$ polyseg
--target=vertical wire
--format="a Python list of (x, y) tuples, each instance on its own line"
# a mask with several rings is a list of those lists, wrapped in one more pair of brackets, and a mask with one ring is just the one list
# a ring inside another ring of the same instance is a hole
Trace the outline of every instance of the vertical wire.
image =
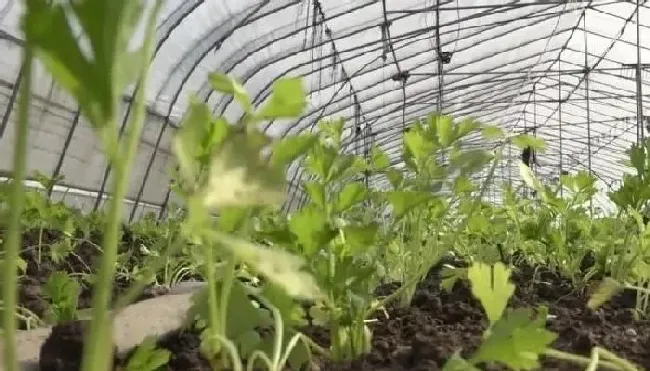
[(585, 46), (584, 54), (585, 84), (585, 90), (587, 122), (587, 140), (588, 162), (588, 170), (591, 176), (592, 172), (592, 161), (591, 157), (592, 153), (591, 142), (591, 123), (590, 100), (590, 72), (588, 64), (588, 35), (586, 27), (586, 21), (587, 13), (586, 10), (583, 19), (584, 46)]
[[(559, 163), (560, 169), (559, 180), (563, 175), (563, 143), (562, 120), (562, 104), (563, 104), (561, 95), (562, 89), (562, 80), (561, 57), (561, 52), (560, 54), (560, 58), (558, 58), (558, 119), (559, 123), (558, 127), (559, 147)], [(560, 190), (561, 197), (563, 195), (563, 188), (561, 185)]]

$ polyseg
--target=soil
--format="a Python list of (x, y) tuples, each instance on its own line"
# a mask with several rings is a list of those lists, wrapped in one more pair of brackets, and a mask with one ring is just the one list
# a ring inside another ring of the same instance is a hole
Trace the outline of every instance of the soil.
[[(438, 266), (431, 271), (427, 279), (419, 285), (410, 308), (388, 307), (389, 320), (382, 315), (371, 325), (373, 331), (372, 352), (356, 361), (343, 364), (319, 360), (318, 364), (320, 371), (425, 371), (441, 370), (446, 360), (458, 350), (462, 356), (469, 356), (479, 346), (487, 321), (479, 304), (472, 296), (468, 284), (459, 280), (450, 294), (439, 290), (440, 279)], [(587, 294), (574, 289), (570, 282), (545, 269), (528, 267), (519, 267), (513, 276), (517, 288), (509, 307), (536, 307), (542, 304), (548, 306), (550, 315), (556, 316), (547, 322), (547, 328), (560, 335), (552, 346), (556, 349), (588, 356), (593, 346), (601, 346), (638, 365), (643, 369), (650, 370), (650, 320), (635, 320), (630, 308), (634, 306), (634, 292), (624, 292), (596, 311), (586, 308)], [(207, 360), (201, 356), (199, 349), (200, 342), (198, 333), (188, 330), (179, 330), (159, 339), (158, 346), (171, 351), (172, 355), (167, 370), (171, 371), (192, 370), (198, 371), (211, 370)], [(542, 369), (556, 371), (574, 371), (581, 368), (575, 364), (543, 358)], [(328, 334), (324, 329), (312, 327), (303, 331), (323, 346), (328, 346)], [(388, 284), (377, 289), (378, 295), (386, 295), (397, 288), (399, 284)], [(490, 371), (506, 369), (497, 365), (481, 365), (481, 369)]]
[[(39, 366), (39, 371), (57, 371), (80, 370), (83, 350), (83, 337), (84, 333), (89, 326), (90, 321), (69, 321), (71, 322), (62, 323), (54, 327), (51, 333), (42, 346), (40, 351)], [(117, 355), (117, 348), (114, 347), (113, 354), (114, 363), (117, 364), (118, 360)]]
[[(40, 263), (38, 258), (39, 230), (31, 230), (23, 233), (23, 248), (21, 252), (21, 257), (26, 263), (26, 270), (19, 280), (19, 305), (27, 309), (40, 318), (44, 318), (50, 306), (49, 300), (43, 295), (42, 288), (48, 280), (51, 274), (57, 271), (64, 271), (77, 278), (81, 284), (81, 291), (79, 295), (79, 309), (91, 308), (92, 292), (92, 286), (88, 283), (81, 280), (82, 274), (94, 274), (97, 261), (101, 255), (97, 247), (102, 245), (102, 236), (98, 234), (93, 234), (86, 240), (76, 235), (78, 243), (72, 253), (68, 254), (62, 262), (54, 262), (49, 253), (50, 246), (62, 240), (63, 236), (61, 232), (53, 230), (43, 230), (40, 241), (42, 247)], [(119, 253), (131, 252), (130, 262), (136, 263), (141, 254), (139, 248), (142, 241), (137, 240), (126, 228), (122, 234), (122, 239), (119, 249)], [(127, 290), (133, 282), (119, 277), (113, 284), (113, 298)], [(164, 290), (151, 286), (144, 290), (138, 301), (164, 294)], [(27, 328), (25, 321), (19, 321), (20, 330)]]

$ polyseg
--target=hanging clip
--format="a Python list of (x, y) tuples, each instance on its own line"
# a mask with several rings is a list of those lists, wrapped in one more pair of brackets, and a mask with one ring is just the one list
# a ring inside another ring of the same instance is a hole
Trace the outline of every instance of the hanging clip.
[(452, 52), (447, 52), (439, 51), (438, 54), (440, 61), (441, 59), (442, 64), (450, 64), (453, 54)]
[(392, 80), (395, 81), (399, 82), (400, 81), (404, 84), (406, 84), (407, 81), (410, 76), (410, 72), (406, 70), (397, 73), (392, 76)]

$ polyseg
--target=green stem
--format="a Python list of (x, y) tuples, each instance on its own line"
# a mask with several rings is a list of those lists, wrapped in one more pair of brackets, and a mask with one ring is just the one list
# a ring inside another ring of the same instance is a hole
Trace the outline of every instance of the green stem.
[(605, 358), (610, 360), (614, 364), (618, 365), (622, 370), (629, 371), (640, 371), (637, 367), (628, 361), (605, 349), (600, 347), (595, 348), (601, 358)]
[[(82, 362), (82, 371), (108, 371), (112, 365), (112, 348), (113, 330), (108, 308), (111, 297), (113, 280), (117, 258), (118, 233), (123, 213), (123, 202), (128, 190), (130, 179), (130, 170), (136, 154), (142, 131), (146, 112), (146, 98), (145, 93), (148, 77), (148, 64), (153, 53), (153, 43), (157, 18), (162, 2), (157, 0), (148, 20), (146, 36), (143, 47), (143, 63), (138, 83), (139, 88), (135, 94), (134, 114), (128, 124), (128, 131), (125, 146), (119, 149), (119, 161), (114, 162), (115, 172), (115, 178), (103, 238), (103, 255), (97, 275), (98, 279), (94, 287), (95, 291), (92, 302), (92, 317), (89, 334), (87, 335)], [(108, 128), (117, 129), (115, 118), (111, 117), (106, 122)]]
[[(546, 350), (545, 349), (544, 354), (548, 357), (553, 358), (578, 364), (587, 367), (591, 364), (592, 360), (589, 358), (565, 352), (550, 348)], [(607, 361), (599, 360), (598, 365), (613, 370), (621, 371), (625, 370), (620, 367), (615, 363)], [(637, 371), (634, 367), (632, 370)]]
[(31, 96), (32, 69), (33, 59), (32, 49), (27, 43), (24, 48), (24, 62), (23, 79), (20, 89), (19, 118), (16, 125), (16, 138), (14, 144), (13, 173), (13, 182), (11, 186), (11, 196), (9, 200), (9, 220), (7, 226), (7, 235), (4, 245), (3, 279), (2, 286), (4, 302), (3, 321), (4, 353), (4, 368), (8, 371), (18, 371), (19, 367), (16, 352), (16, 337), (17, 327), (16, 318), (18, 279), (18, 267), (19, 251), (22, 239), (20, 221), (24, 206), (25, 196), (23, 182), (26, 174), (27, 146), (27, 139), (29, 128), (29, 108)]
[(235, 258), (232, 254), (228, 254), (225, 273), (221, 290), (220, 295), (219, 309), (220, 323), (219, 329), (222, 336), (227, 338), (227, 333), (228, 307), (230, 295), (232, 290), (236, 263)]
[[(224, 325), (220, 321), (219, 308), (217, 294), (218, 291), (215, 264), (216, 264), (213, 251), (214, 243), (207, 238), (204, 244), (204, 251), (206, 259), (206, 263), (205, 267), (206, 273), (206, 277), (208, 284), (208, 305), (209, 315), (208, 319), (210, 335), (212, 339), (220, 338), (220, 336), (225, 338), (225, 332), (220, 328)], [(220, 349), (211, 349), (211, 351), (219, 351)], [(216, 356), (216, 354), (211, 354), (211, 356)]]

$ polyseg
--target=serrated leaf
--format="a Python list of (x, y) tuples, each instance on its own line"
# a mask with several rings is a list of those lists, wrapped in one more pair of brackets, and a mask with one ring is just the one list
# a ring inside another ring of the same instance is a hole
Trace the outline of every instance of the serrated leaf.
[(171, 352), (165, 349), (156, 349), (156, 341), (154, 337), (147, 337), (136, 349), (134, 353), (129, 358), (126, 366), (125, 371), (155, 371), (167, 364), (171, 355)]
[(505, 135), (504, 130), (499, 127), (495, 125), (487, 125), (483, 127), (482, 132), (483, 137), (488, 140), (496, 139), (500, 139), (504, 137)]
[(325, 210), (327, 205), (327, 200), (324, 185), (319, 182), (309, 181), (304, 183), (304, 187), (309, 195), (311, 202), (318, 206), (321, 210)]
[(370, 223), (370, 224), (358, 226), (356, 225), (349, 225), (343, 228), (343, 233), (345, 237), (346, 246), (355, 252), (361, 251), (365, 252), (369, 251), (369, 247), (374, 246), (379, 226), (377, 223)]
[(331, 227), (323, 210), (319, 210), (308, 206), (293, 214), (289, 222), (289, 226), (292, 233), (298, 238), (298, 242), (304, 246), (304, 252), (305, 256), (311, 256), (317, 252), (322, 246), (330, 242), (337, 235), (337, 231)]
[(445, 265), (441, 271), (441, 277), (442, 279), (440, 285), (442, 289), (449, 293), (452, 291), (455, 284), (459, 279), (463, 279), (467, 277), (467, 268), (459, 268), (451, 266)]
[(383, 151), (376, 146), (372, 146), (372, 156), (373, 168), (376, 170), (381, 170), (386, 168), (390, 166), (390, 159), (388, 155)]
[(310, 134), (302, 134), (300, 135), (286, 137), (276, 143), (274, 147), (271, 159), (272, 163), (277, 166), (285, 166), (290, 164), (298, 158), (303, 155), (314, 145), (318, 138), (316, 135)]
[(472, 363), (489, 362), (498, 362), (506, 365), (515, 370), (531, 370), (539, 368), (539, 357), (557, 337), (557, 335), (545, 329), (545, 319), (533, 319), (533, 310), (526, 308), (518, 308), (503, 317), (491, 327), (487, 338), (483, 342), (472, 359)]
[(473, 132), (481, 127), (479, 123), (473, 118), (469, 117), (470, 118), (463, 119), (457, 126), (457, 132), (456, 134), (457, 138), (462, 138)]
[(460, 169), (462, 175), (464, 175), (483, 169), (485, 165), (489, 163), (494, 157), (493, 153), (487, 150), (476, 149), (474, 150), (470, 150), (464, 151), (455, 156), (451, 158), (451, 163), (454, 168)]
[(520, 134), (512, 138), (512, 143), (517, 147), (522, 150), (528, 147), (541, 153), (541, 152), (545, 151), (546, 147), (546, 143), (544, 140), (531, 135), (525, 134)]
[(502, 315), (507, 305), (510, 298), (514, 293), (515, 285), (509, 282), (510, 275), (511, 271), (500, 262), (492, 266), (481, 263), (475, 263), (468, 269), (467, 276), (471, 283), (471, 289), (472, 293), (481, 303), (491, 324), (494, 325)]
[(600, 283), (595, 291), (590, 297), (587, 304), (587, 307), (593, 310), (597, 309), (612, 298), (623, 290), (624, 286), (614, 279), (609, 277), (605, 277)]
[(347, 210), (353, 206), (365, 200), (368, 196), (368, 191), (364, 184), (359, 182), (354, 182), (346, 185), (340, 193), (334, 209), (336, 213), (337, 212), (342, 212)]
[(397, 218), (400, 218), (410, 211), (419, 206), (423, 206), (435, 196), (427, 192), (403, 191), (392, 191), (386, 193), (386, 198), (390, 203)]
[(235, 98), (242, 106), (247, 113), (252, 113), (252, 104), (248, 94), (243, 86), (238, 80), (223, 73), (216, 72), (209, 75), (208, 78), (214, 90), (229, 95), (233, 95)]
[(301, 79), (297, 78), (281, 78), (273, 84), (271, 98), (258, 113), (258, 117), (265, 119), (294, 118), (300, 116), (303, 112), (307, 104), (305, 91)]
[(475, 367), (470, 363), (464, 359), (459, 356), (458, 354), (454, 354), (450, 359), (448, 359), (443, 368), (442, 371), (482, 371)]
[(454, 128), (453, 123), (453, 118), (449, 116), (441, 116), (433, 118), (436, 125), (436, 130), (439, 142), (441, 146), (446, 147), (452, 144), (455, 138)]
[(402, 184), (404, 179), (401, 171), (397, 170), (393, 168), (390, 168), (385, 171), (385, 175), (388, 179), (390, 183), (394, 190), (395, 190), (399, 189)]
[(428, 154), (431, 149), (431, 144), (426, 141), (422, 134), (418, 131), (412, 130), (406, 133), (405, 132), (403, 139), (404, 139), (405, 149), (407, 156), (413, 157), (417, 163), (421, 159)]

